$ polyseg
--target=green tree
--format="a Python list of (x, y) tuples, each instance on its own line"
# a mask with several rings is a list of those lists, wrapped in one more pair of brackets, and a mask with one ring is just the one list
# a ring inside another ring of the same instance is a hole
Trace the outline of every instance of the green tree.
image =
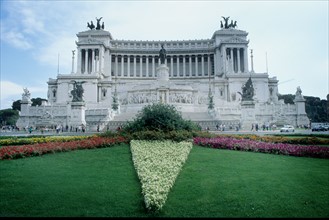
[(150, 105), (144, 106), (142, 110), (138, 113), (135, 119), (131, 122), (127, 122), (123, 129), (124, 130), (129, 132), (146, 131), (146, 130), (153, 131), (160, 131), (167, 132), (176, 130), (177, 131), (185, 130), (188, 131), (200, 130), (197, 124), (189, 120), (184, 120), (181, 115), (181, 113), (177, 111), (173, 105), (171, 105), (160, 103), (155, 103)]
[(289, 94), (285, 94), (281, 95), (282, 94), (278, 95), (278, 99), (281, 100), (279, 99), (283, 99), (285, 104), (294, 104), (294, 101), (293, 101), (295, 97), (295, 95)]
[[(30, 105), (35, 106), (40, 106), (42, 103), (42, 101), (47, 101), (47, 99), (39, 98), (40, 97), (36, 98), (32, 98), (31, 100), (32, 104)], [(12, 109), (15, 110), (21, 111), (21, 100), (17, 100), (15, 101), (14, 101), (12, 105)]]
[[(329, 116), (328, 100), (323, 99), (322, 101), (319, 97), (308, 96), (304, 96), (305, 100), (305, 110), (309, 119), (313, 122), (329, 122), (329, 121), (328, 114)], [(283, 99), (285, 104), (294, 104), (295, 95), (290, 94), (287, 94), (283, 95), (278, 95), (279, 99)]]
[(8, 109), (3, 109), (5, 110), (0, 110), (0, 123), (2, 126), (5, 125), (15, 125), (18, 119), (19, 115), (19, 114), (18, 110)]
[(308, 96), (304, 96), (304, 97), (306, 100), (305, 106), (305, 110), (309, 118), (313, 122), (329, 122), (328, 115), (327, 100), (320, 100), (320, 98), (316, 97)]
[(38, 97), (39, 98), (33, 98), (31, 99), (32, 105), (33, 106), (40, 106), (42, 103), (42, 101), (47, 101), (47, 99), (43, 99)]
[(12, 104), (12, 109), (15, 110), (21, 111), (21, 100), (16, 100), (18, 101), (14, 101)]

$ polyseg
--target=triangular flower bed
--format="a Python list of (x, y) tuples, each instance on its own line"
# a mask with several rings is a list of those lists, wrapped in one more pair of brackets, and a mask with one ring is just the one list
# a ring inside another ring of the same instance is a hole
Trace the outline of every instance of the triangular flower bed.
[(175, 181), (192, 148), (192, 142), (173, 142), (169, 140), (163, 141), (132, 140), (130, 144), (133, 162), (139, 178), (140, 180), (146, 208), (151, 211), (159, 211), (166, 202), (167, 196)]

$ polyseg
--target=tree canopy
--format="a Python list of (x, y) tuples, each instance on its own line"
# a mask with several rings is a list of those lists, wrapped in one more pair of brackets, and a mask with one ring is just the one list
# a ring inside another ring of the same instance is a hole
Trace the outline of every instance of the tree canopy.
[(155, 103), (150, 105), (144, 106), (142, 110), (138, 113), (136, 117), (132, 122), (128, 122), (123, 128), (125, 131), (132, 132), (150, 130), (167, 132), (176, 130), (177, 131), (184, 130), (189, 131), (198, 130), (200, 129), (197, 124), (189, 120), (184, 120), (181, 115), (176, 109), (173, 105), (164, 104), (160, 103)]
[(2, 126), (5, 125), (15, 125), (18, 119), (19, 115), (19, 114), (18, 110), (8, 109), (3, 109), (5, 110), (0, 110), (0, 123)]

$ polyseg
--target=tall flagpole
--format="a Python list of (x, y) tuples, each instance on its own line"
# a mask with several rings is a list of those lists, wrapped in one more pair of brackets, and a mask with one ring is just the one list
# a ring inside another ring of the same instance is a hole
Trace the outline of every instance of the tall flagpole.
[(57, 73), (59, 76), (59, 52), (58, 55), (58, 66)]
[(266, 73), (268, 73), (268, 69), (267, 60), (267, 52), (265, 53), (266, 59)]

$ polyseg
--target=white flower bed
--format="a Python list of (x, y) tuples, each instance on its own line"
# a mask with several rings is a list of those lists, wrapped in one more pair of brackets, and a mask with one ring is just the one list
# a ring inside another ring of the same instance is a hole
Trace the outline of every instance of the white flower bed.
[(142, 186), (142, 193), (144, 197), (146, 208), (150, 210), (157, 211), (161, 209), (165, 203), (168, 194), (176, 179), (192, 148), (192, 142), (173, 142), (169, 140), (165, 141), (156, 141), (132, 140), (130, 144), (133, 162)]

